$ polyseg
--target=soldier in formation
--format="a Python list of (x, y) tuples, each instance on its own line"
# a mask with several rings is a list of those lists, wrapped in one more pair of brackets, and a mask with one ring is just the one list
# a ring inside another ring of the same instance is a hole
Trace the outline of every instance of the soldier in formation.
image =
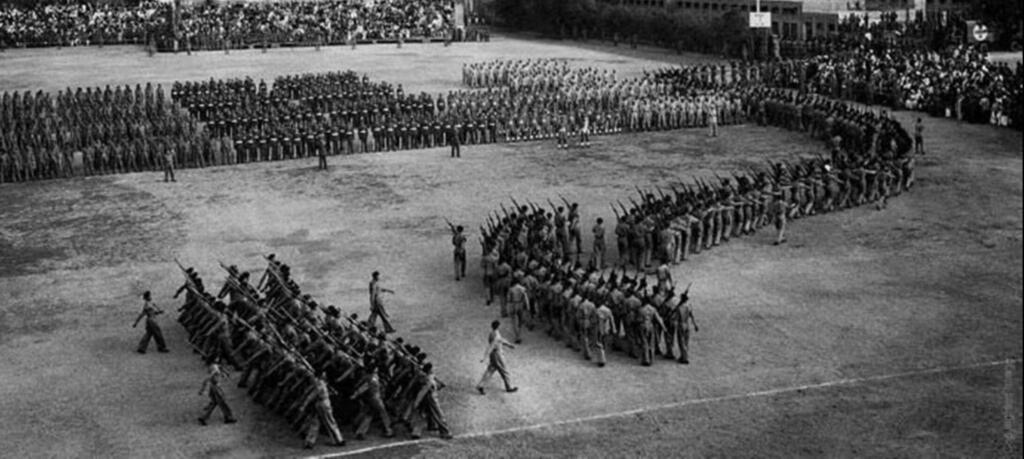
[(54, 95), (42, 92), (5, 92), (0, 98), (0, 182), (12, 182), (131, 172), (156, 171), (164, 168), (166, 156), (171, 155), (178, 166), (185, 167), (203, 167), (214, 164), (226, 140), (203, 131), (187, 111), (167, 100), (162, 86), (145, 86), (65, 89)]
[[(503, 208), (497, 220), (490, 218), (484, 236), (484, 253), (495, 254), (498, 263), (509, 267), (496, 272), (496, 283), (512, 285), (506, 292), (508, 311), (513, 320), (512, 331), (515, 343), (521, 342), (523, 329), (540, 328), (600, 367), (606, 365), (606, 348), (619, 350), (639, 359), (641, 364), (650, 365), (655, 354), (679, 358), (678, 334), (670, 334), (665, 322), (671, 310), (683, 296), (678, 296), (669, 282), (648, 287), (646, 276), (628, 276), (624, 270), (605, 271), (597, 265), (595, 257), (588, 267), (581, 264), (578, 253), (572, 254), (558, 236), (563, 208), (550, 204), (550, 211), (531, 203), (524, 205), (514, 202), (511, 211)], [(566, 202), (575, 214), (579, 207)], [(603, 234), (598, 226), (597, 234)]]
[[(394, 426), (405, 425), (411, 436), (420, 436), (424, 425), (429, 429), (437, 429), (442, 438), (452, 438), (435, 395), (443, 385), (435, 376), (424, 352), (399, 338), (388, 339), (383, 332), (354, 314), (347, 316), (334, 306), (322, 305), (306, 294), (292, 278), (290, 267), (270, 255), (267, 267), (257, 284), (250, 284), (248, 275), (229, 265), (224, 286), (216, 296), (208, 292), (198, 274), (191, 268), (185, 270), (185, 283), (178, 291), (186, 296), (178, 320), (186, 330), (193, 349), (208, 359), (216, 359), (239, 370), (238, 386), (246, 388), (254, 401), (283, 417), (302, 438), (304, 446), (313, 447), (322, 432), (336, 445), (345, 445), (341, 430), (347, 426), (352, 427), (356, 439), (364, 438), (377, 423), (384, 437), (394, 435)], [(222, 408), (223, 393), (217, 389), (210, 389), (211, 405)], [(204, 389), (223, 383), (223, 375), (217, 375)], [(225, 418), (234, 418), (225, 410)]]

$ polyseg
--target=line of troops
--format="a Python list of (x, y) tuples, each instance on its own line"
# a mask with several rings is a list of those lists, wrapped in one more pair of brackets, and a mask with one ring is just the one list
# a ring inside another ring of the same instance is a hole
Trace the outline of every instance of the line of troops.
[[(741, 102), (730, 94), (721, 92), (713, 93), (699, 91), (673, 92), (670, 84), (649, 74), (641, 78), (617, 79), (614, 72), (589, 68), (570, 68), (564, 59), (540, 59), (536, 60), (498, 60), (471, 64), (464, 68), (464, 80), (471, 86), (497, 88), (527, 101), (514, 107), (535, 107), (539, 105), (540, 110), (513, 110), (521, 115), (512, 117), (512, 129), (498, 129), (505, 132), (511, 131), (514, 140), (518, 126), (527, 126), (526, 139), (550, 138), (559, 133), (564, 125), (547, 114), (554, 111), (569, 113), (568, 130), (574, 133), (585, 123), (598, 133), (632, 132), (737, 123), (742, 121)], [(530, 103), (539, 98), (540, 104)]]
[(463, 64), (462, 75), (462, 83), (471, 88), (510, 87), (514, 91), (551, 90), (566, 86), (575, 86), (583, 84), (595, 84), (600, 86), (611, 85), (617, 83), (617, 74), (616, 70), (587, 68), (571, 68), (566, 59), (544, 58), (542, 59), (521, 59), (507, 60), (503, 59)]
[[(162, 87), (147, 84), (144, 90), (141, 85), (110, 88), (80, 88), (63, 90), (54, 95), (40, 91), (36, 93), (5, 92), (0, 100), (0, 182), (10, 182), (160, 169), (166, 155), (175, 156), (183, 164), (190, 148), (204, 148), (220, 140), (199, 135), (197, 123), (187, 113), (165, 99)], [(75, 162), (81, 163), (79, 171), (75, 170)]]
[(516, 343), (520, 343), (525, 329), (543, 328), (547, 335), (565, 342), (566, 346), (581, 353), (582, 357), (601, 367), (607, 364), (606, 349), (622, 351), (646, 366), (652, 365), (657, 354), (684, 364), (689, 363), (690, 324), (697, 330), (696, 322), (688, 303), (689, 291), (677, 292), (667, 267), (659, 268), (658, 284), (649, 287), (645, 276), (628, 277), (625, 272), (602, 271), (604, 247), (602, 221), (595, 226), (594, 255), (587, 268), (579, 262), (580, 244), (578, 205), (566, 203), (568, 207), (551, 205), (550, 212), (534, 204), (520, 205), (513, 200), (512, 211), (502, 208), (503, 215), (496, 221), (489, 219), (489, 228), (484, 231), (482, 267), (490, 305), (495, 296), (499, 299), (501, 316), (511, 317), (512, 335)]
[(429, 430), (437, 430), (442, 438), (451, 438), (436, 393), (444, 386), (436, 377), (425, 353), (399, 338), (391, 340), (369, 323), (358, 320), (356, 313), (346, 317), (334, 306), (321, 306), (308, 295), (304, 295), (291, 276), (289, 267), (269, 255), (267, 268), (256, 286), (249, 283), (249, 274), (230, 265), (225, 284), (216, 296), (205, 290), (201, 279), (191, 267), (185, 270), (186, 282), (177, 293), (186, 292), (178, 321), (187, 330), (192, 347), (207, 359), (227, 363), (241, 371), (238, 382), (256, 402), (284, 417), (303, 439), (306, 448), (314, 447), (320, 433), (325, 433), (339, 446), (345, 443), (337, 419), (343, 419), (354, 428), (356, 439), (363, 439), (374, 423), (379, 424), (385, 437), (394, 437), (394, 426), (404, 425), (412, 438), (420, 438), (424, 425)]
[[(693, 184), (675, 183), (667, 193), (663, 191), (640, 193), (640, 203), (630, 197), (630, 206), (612, 206), (618, 221), (615, 231), (621, 265), (647, 269), (655, 259), (667, 263), (678, 263), (691, 254), (712, 248), (734, 237), (752, 234), (758, 229), (773, 223), (777, 230), (775, 244), (784, 243), (787, 220), (873, 203), (880, 209), (886, 205), (887, 199), (911, 188), (914, 182), (914, 158), (908, 154), (911, 144), (906, 132), (898, 123), (879, 114), (860, 111), (848, 104), (822, 100), (816, 97), (803, 99), (794, 93), (782, 90), (767, 90), (761, 94), (769, 109), (812, 104), (831, 119), (843, 120), (834, 125), (859, 124), (862, 131), (875, 131), (871, 138), (848, 143), (861, 149), (844, 149), (837, 136), (829, 143), (830, 157), (819, 157), (790, 162), (770, 162), (764, 171), (750, 170), (727, 177), (707, 181), (698, 180)], [(801, 124), (801, 110), (781, 110), (767, 117), (777, 126), (810, 133), (810, 126)]]
[[(467, 64), (463, 68), (463, 83), (472, 88), (509, 87), (514, 91), (530, 92), (571, 87), (588, 86), (607, 87), (629, 79), (619, 79), (615, 70), (603, 70), (587, 67), (571, 67), (565, 59), (540, 59), (496, 60)], [(759, 83), (762, 78), (780, 72), (795, 71), (794, 64), (785, 62), (771, 62), (743, 63), (734, 61), (728, 63), (662, 68), (644, 72), (638, 80), (653, 93), (662, 94), (670, 92), (680, 82), (669, 80), (669, 74), (685, 81), (687, 87), (700, 87), (699, 83), (707, 83), (719, 86), (737, 83)]]
[[(174, 83), (170, 97), (202, 122), (202, 126), (165, 100), (161, 86), (76, 91), (60, 93), (55, 102), (43, 93), (5, 97), (2, 122), (9, 127), (0, 138), (0, 179), (10, 181), (69, 176), (80, 152), (83, 175), (153, 170), (168, 166), (191, 167), (347, 153), (433, 147), (453, 143), (466, 144), (560, 138), (585, 132), (599, 134), (737, 123), (751, 116), (754, 83), (763, 79), (781, 84), (802, 73), (797, 61), (751, 64), (736, 63), (661, 69), (635, 79), (615, 79), (614, 73), (568, 67), (563, 61), (503, 61), (475, 64), (503, 69), (498, 77), (486, 77), (487, 90), (460, 91), (434, 97), (428, 94), (404, 94), (401, 87), (370, 80), (350, 72), (293, 75), (276, 79), (271, 87), (248, 79)], [(536, 72), (554, 79), (552, 83), (534, 85), (538, 90), (524, 91), (506, 84), (528, 78)], [(778, 112), (758, 109), (757, 115)], [(846, 135), (844, 143), (859, 136)]]
[(738, 101), (715, 96), (694, 95), (683, 99), (655, 95), (654, 86), (639, 80), (623, 80), (612, 86), (564, 86), (536, 92), (515, 92), (506, 87), (490, 88), (484, 91), (460, 91), (434, 97), (428, 94), (408, 95), (386, 83), (372, 82), (351, 72), (324, 74), (307, 74), (277, 79), (269, 89), (263, 81), (257, 86), (250, 79), (176, 84), (172, 90), (172, 98), (200, 117), (214, 135), (231, 135), (239, 163), (313, 156), (322, 151), (327, 155), (432, 147), (456, 142), (470, 144), (553, 138), (564, 132), (578, 133), (585, 127), (597, 134), (636, 130), (662, 129), (705, 124), (721, 111), (723, 125), (739, 121)]
[[(870, 132), (870, 138), (847, 143), (857, 149), (846, 149), (832, 136), (830, 159), (820, 157), (793, 162), (770, 162), (766, 171), (749, 171), (713, 181), (674, 185), (669, 193), (640, 193), (641, 203), (630, 198), (631, 208), (612, 206), (617, 222), (615, 233), (622, 275), (605, 273), (605, 229), (600, 218), (593, 227), (593, 251), (586, 269), (581, 263), (581, 235), (578, 206), (565, 201), (565, 206), (556, 206), (549, 201), (551, 212), (529, 202), (529, 207), (514, 202), (511, 213), (502, 206), (502, 213), (491, 216), (482, 232), (484, 282), (488, 290), (488, 305), (496, 295), (501, 303), (501, 313), (513, 318), (513, 336), (520, 341), (522, 328), (545, 323), (549, 335), (565, 340), (567, 345), (604, 365), (604, 349), (610, 344), (649, 364), (659, 354), (688, 363), (689, 323), (697, 326), (687, 305), (688, 290), (677, 296), (669, 267), (689, 256), (773, 223), (778, 231), (776, 243), (785, 242), (784, 233), (787, 220), (874, 202), (881, 208), (888, 197), (899, 194), (913, 186), (913, 164), (908, 133), (896, 122), (881, 114), (855, 108), (851, 105), (785, 90), (762, 88), (758, 93), (763, 119), (776, 126), (826, 137), (843, 130), (844, 125), (859, 125), (859, 136)], [(804, 117), (806, 105), (827, 118), (830, 131)], [(646, 272), (658, 260), (655, 289), (646, 290)], [(625, 273), (625, 267), (633, 265), (638, 273), (632, 280)]]

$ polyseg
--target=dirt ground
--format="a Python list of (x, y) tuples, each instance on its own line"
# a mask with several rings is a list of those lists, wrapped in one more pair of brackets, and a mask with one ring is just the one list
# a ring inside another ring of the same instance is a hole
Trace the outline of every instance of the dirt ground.
[[(691, 295), (701, 329), (693, 338), (691, 366), (662, 361), (645, 368), (619, 354), (600, 370), (548, 337), (533, 332), (508, 358), (519, 394), (475, 394), (488, 323), (498, 315), (495, 307), (484, 307), (477, 246), (471, 243), (469, 281), (453, 282), (445, 217), (474, 229), (508, 195), (539, 201), (562, 194), (581, 203), (584, 222), (613, 217), (607, 204), (633, 194), (633, 185), (652, 186), (821, 150), (821, 146), (782, 130), (752, 126), (727, 127), (714, 140), (701, 130), (599, 138), (591, 149), (563, 151), (543, 142), (463, 148), (462, 160), (450, 160), (443, 149), (333, 157), (329, 172), (317, 172), (314, 159), (178, 172), (179, 184), (165, 184), (153, 173), (0, 186), (0, 456), (18, 457), (286, 457), (306, 454), (286, 425), (230, 386), (229, 400), (242, 422), (199, 427), (194, 420), (206, 399), (197, 395), (203, 369), (171, 316), (162, 320), (172, 353), (133, 353), (142, 329), (130, 329), (146, 289), (171, 313), (180, 303), (170, 297), (183, 280), (172, 259), (194, 266), (212, 287), (224, 279), (217, 260), (256, 272), (264, 266), (262, 254), (273, 253), (290, 264), (304, 290), (349, 312), (368, 313), (365, 286), (371, 271), (381, 270), (385, 284), (397, 291), (391, 311), (401, 335), (424, 348), (448, 387), (440, 398), (457, 440), (426, 442), (371, 452), (370, 457), (621, 457), (654, 456), (747, 457), (1019, 457), (1021, 450), (1022, 262), (1022, 135), (1016, 131), (924, 118), (928, 154), (919, 160), (917, 186), (881, 211), (865, 208), (795, 221), (786, 246), (773, 247), (768, 232), (734, 240), (674, 268), (676, 280), (695, 283)], [(130, 48), (9, 51), (0, 54), (0, 90), (53, 89), (74, 85), (289, 73), (351, 68), (419, 90), (442, 91), (457, 88), (460, 63), (497, 57), (572, 57), (582, 64), (614, 66), (622, 73), (698, 57), (501, 37), (489, 44), (343, 48), (147, 57)], [(834, 382), (1007, 360), (1011, 363), (830, 385)], [(318, 447), (317, 454), (338, 453), (384, 443), (376, 436), (345, 448)], [(602, 415), (672, 404), (676, 406), (617, 417)], [(526, 430), (515, 429), (591, 417), (598, 419)], [(896, 113), (908, 127), (915, 114)]]

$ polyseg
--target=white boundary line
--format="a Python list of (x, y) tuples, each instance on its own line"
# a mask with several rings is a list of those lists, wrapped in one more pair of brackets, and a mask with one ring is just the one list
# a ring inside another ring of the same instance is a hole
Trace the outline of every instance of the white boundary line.
[[(688, 406), (721, 402), (749, 398), (770, 396), (787, 393), (872, 382), (882, 381), (922, 375), (945, 373), (964, 370), (1000, 366), (1007, 366), (1022, 362), (1021, 357), (956, 366), (935, 368), (855, 378), (847, 378), (819, 383), (764, 390), (730, 395), (687, 400), (617, 412), (582, 417), (571, 419), (503, 429), (467, 433), (456, 435), (455, 439), (466, 439), (498, 435), (515, 432), (534, 430), (612, 418), (623, 417), (647, 412)], [(402, 441), (324, 455), (309, 456), (305, 459), (326, 459), (342, 457), (397, 447), (429, 443), (444, 443), (439, 439), (431, 437), (415, 440)]]
[(1004, 377), (1003, 396), (1004, 438), (1005, 446), (1009, 452), (1021, 435), (1019, 421), (1016, 411), (1014, 402), (1015, 388), (1014, 381), (1016, 363), (1008, 362), (1005, 366)]

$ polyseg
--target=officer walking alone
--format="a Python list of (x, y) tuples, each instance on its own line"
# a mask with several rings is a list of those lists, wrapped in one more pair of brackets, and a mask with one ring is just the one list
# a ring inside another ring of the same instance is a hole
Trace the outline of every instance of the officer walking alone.
[(518, 391), (518, 388), (511, 385), (509, 374), (505, 365), (502, 350), (503, 346), (514, 350), (515, 346), (504, 339), (499, 332), (500, 322), (496, 320), (491, 323), (492, 330), (488, 337), (488, 348), (485, 355), (485, 359), (489, 364), (477, 386), (477, 390), (481, 395), (485, 394), (485, 390), (484, 386), (495, 372), (498, 372), (503, 381), (506, 391), (510, 393)]
[(389, 320), (390, 317), (385, 308), (385, 305), (381, 293), (387, 293), (394, 294), (394, 291), (384, 288), (380, 286), (379, 271), (373, 271), (369, 289), (371, 313), (368, 320), (370, 325), (375, 326), (377, 317), (379, 317), (384, 327), (385, 333), (392, 333), (396, 330), (392, 326)]
[(151, 338), (155, 340), (157, 345), (158, 351), (164, 353), (168, 352), (162, 331), (156, 321), (156, 316), (164, 312), (155, 306), (151, 300), (151, 292), (147, 291), (143, 293), (144, 305), (142, 310), (133, 324), (133, 328), (137, 327), (140, 320), (145, 317), (146, 321), (145, 325), (146, 329), (145, 333), (136, 351), (141, 354), (145, 354), (148, 345)]

